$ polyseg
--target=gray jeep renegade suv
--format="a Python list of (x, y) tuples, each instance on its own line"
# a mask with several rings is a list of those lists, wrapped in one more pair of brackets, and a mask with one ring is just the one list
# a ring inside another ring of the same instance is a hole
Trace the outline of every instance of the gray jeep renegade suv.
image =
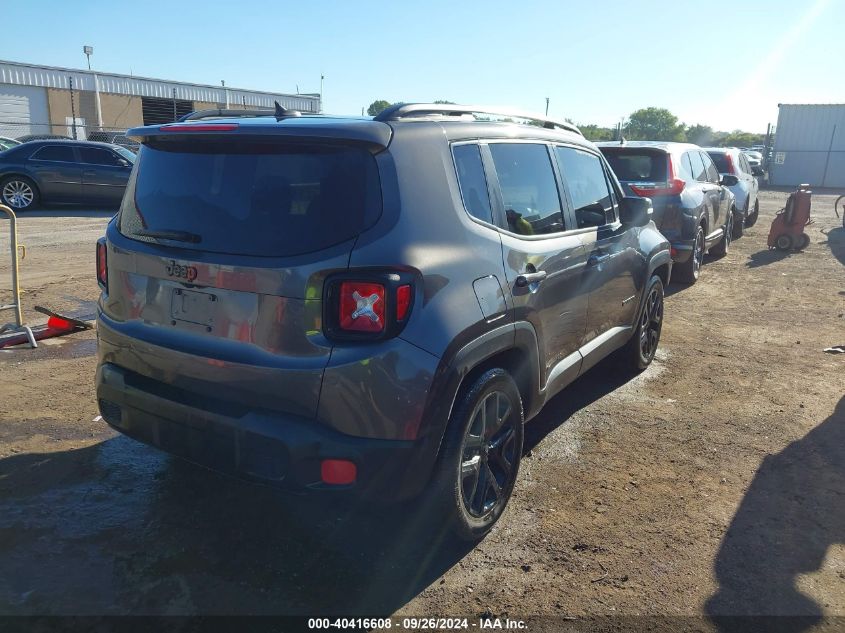
[(644, 369), (654, 357), (662, 326), (663, 292), (672, 271), (669, 245), (652, 223), (650, 200), (626, 197), (599, 151), (574, 126), (525, 115), (520, 122), (494, 120), (496, 112), (465, 106), (402, 103), (371, 119), (307, 116), (277, 108), (276, 114), (204, 110), (178, 123), (130, 130), (142, 145), (121, 208), (97, 246), (99, 360), (96, 379), (100, 412), (107, 423), (124, 434), (212, 468), (296, 489), (349, 490), (380, 499), (399, 500), (421, 495), (465, 538), (479, 538), (492, 527), (511, 495), (521, 457), (524, 422), (536, 415), (546, 401), (612, 351), (636, 369)]

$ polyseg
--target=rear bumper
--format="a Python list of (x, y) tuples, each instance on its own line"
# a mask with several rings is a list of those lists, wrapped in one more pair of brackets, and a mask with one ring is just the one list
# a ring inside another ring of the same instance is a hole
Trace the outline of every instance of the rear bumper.
[(673, 263), (682, 264), (690, 260), (694, 245), (694, 240), (673, 240), (671, 243), (671, 254)]
[[(314, 420), (275, 412), (241, 411), (222, 400), (196, 397), (173, 387), (139, 375), (109, 363), (98, 365), (96, 377), (96, 391), (101, 414), (109, 425), (128, 436), (193, 462), (237, 476), (292, 490), (345, 490), (367, 497), (391, 501), (409, 496), (422, 489), (430, 474), (430, 469), (419, 469), (417, 478), (409, 478), (408, 465), (416, 461), (419, 452), (415, 441), (381, 440), (348, 436), (331, 429)], [(320, 473), (322, 459), (344, 459), (356, 463), (357, 478), (354, 484), (343, 486), (322, 484)]]

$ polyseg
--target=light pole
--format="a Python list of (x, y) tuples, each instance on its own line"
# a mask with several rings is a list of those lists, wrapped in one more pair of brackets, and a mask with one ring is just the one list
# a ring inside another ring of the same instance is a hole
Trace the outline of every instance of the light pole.
[(548, 116), (549, 102), (550, 101), (549, 97), (547, 97), (545, 98), (546, 104), (545, 111), (545, 115)]
[(323, 88), (324, 76), (321, 72), (320, 85), (320, 112), (322, 113), (325, 109), (323, 103)]
[(83, 51), (86, 56), (88, 65), (88, 70), (91, 71), (90, 57), (93, 53), (93, 47), (91, 46), (87, 45), (83, 46)]

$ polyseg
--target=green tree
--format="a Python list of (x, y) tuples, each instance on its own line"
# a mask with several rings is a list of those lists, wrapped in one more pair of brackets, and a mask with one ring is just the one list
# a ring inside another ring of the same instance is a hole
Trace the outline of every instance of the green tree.
[(369, 116), (376, 116), (391, 105), (391, 103), (385, 100), (376, 100), (368, 106), (367, 112)]
[(591, 141), (607, 141), (615, 139), (615, 130), (610, 128), (600, 126), (593, 124), (579, 124), (578, 126), (585, 138)]
[(624, 129), (625, 139), (634, 140), (686, 141), (686, 136), (683, 124), (679, 124), (677, 117), (668, 110), (663, 108), (650, 107), (635, 111), (629, 117)]
[(705, 125), (697, 124), (686, 127), (686, 137), (689, 142), (703, 146), (707, 146), (714, 142), (714, 131), (712, 127)]
[(746, 132), (739, 130), (734, 130), (723, 137), (719, 139), (719, 145), (725, 147), (749, 147), (752, 145), (762, 145), (765, 141), (765, 135)]

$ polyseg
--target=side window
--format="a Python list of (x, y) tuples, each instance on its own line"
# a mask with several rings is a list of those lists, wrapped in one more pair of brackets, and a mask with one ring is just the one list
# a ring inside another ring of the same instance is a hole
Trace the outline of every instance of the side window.
[(618, 183), (605, 158), (603, 162), (606, 182), (610, 193), (611, 208), (607, 213), (607, 223), (613, 223), (618, 219), (619, 193), (617, 187), (618, 187)]
[(747, 174), (751, 174), (752, 172), (750, 165), (747, 160), (747, 159), (744, 155), (740, 154), (740, 164), (743, 172)]
[(497, 174), (506, 214), (508, 230), (518, 234), (531, 235), (556, 233), (564, 230), (560, 199), (554, 174), (546, 146), (537, 144), (513, 143), (491, 143), (489, 146)]
[(695, 180), (690, 159), (689, 152), (685, 152), (679, 159), (679, 177), (688, 182)]
[(48, 145), (37, 150), (31, 157), (31, 159), (50, 161), (75, 162), (74, 152), (72, 146)]
[(700, 152), (696, 151), (687, 152), (691, 162), (692, 173), (695, 180), (703, 182), (707, 181), (706, 167), (702, 160)]
[(485, 222), (492, 222), (492, 215), (485, 174), (478, 145), (472, 144), (454, 146), (453, 152), (460, 190), (465, 209), (474, 217)]
[(713, 183), (718, 183), (720, 179), (719, 173), (715, 165), (709, 155), (704, 152), (699, 152), (706, 169), (706, 181)]
[(102, 165), (107, 166), (121, 166), (122, 164), (116, 154), (108, 150), (94, 147), (80, 147), (79, 149), (81, 156), (81, 162), (88, 164)]
[(571, 196), (578, 228), (601, 226), (615, 221), (615, 215), (609, 189), (601, 159), (593, 154), (573, 148), (559, 146), (555, 148), (563, 179)]

